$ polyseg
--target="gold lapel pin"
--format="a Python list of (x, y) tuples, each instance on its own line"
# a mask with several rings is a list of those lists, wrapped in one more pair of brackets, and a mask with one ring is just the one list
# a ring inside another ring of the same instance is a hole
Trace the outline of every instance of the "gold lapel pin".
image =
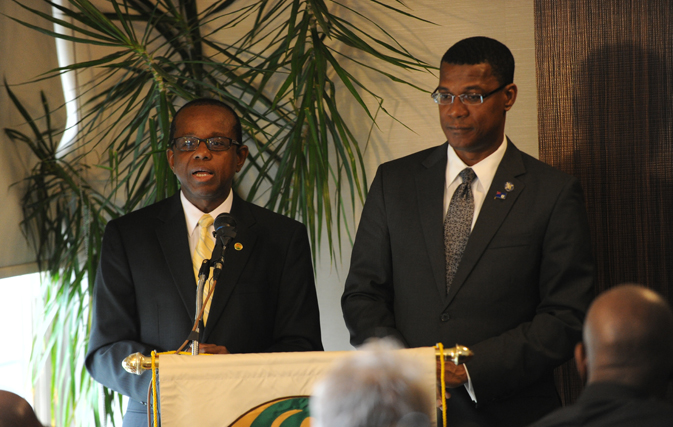
[(237, 251), (241, 251), (243, 249), (243, 245), (240, 243), (238, 242), (234, 244), (234, 249)]
[(506, 182), (504, 187), (507, 192), (511, 192), (514, 188), (514, 184), (510, 182)]

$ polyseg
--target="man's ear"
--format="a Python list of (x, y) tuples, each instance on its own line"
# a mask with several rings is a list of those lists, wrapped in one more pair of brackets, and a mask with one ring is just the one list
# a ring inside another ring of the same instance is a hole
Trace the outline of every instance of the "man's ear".
[(515, 103), (517, 97), (518, 91), (516, 84), (512, 83), (504, 88), (504, 93), (506, 97), (505, 107), (505, 111), (509, 111)]
[(242, 146), (237, 147), (236, 153), (237, 155), (236, 172), (240, 172), (241, 169), (249, 153), (249, 149), (246, 145), (242, 145)]
[(579, 375), (581, 379), (583, 384), (586, 385), (588, 378), (588, 372), (586, 352), (585, 345), (580, 341), (575, 347), (574, 355), (577, 369)]

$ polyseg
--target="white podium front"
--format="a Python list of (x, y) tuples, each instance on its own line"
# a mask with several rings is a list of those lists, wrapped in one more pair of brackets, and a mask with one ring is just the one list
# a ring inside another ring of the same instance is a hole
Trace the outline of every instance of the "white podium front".
[[(187, 425), (197, 425), (201, 427), (269, 427), (285, 422), (282, 426), (305, 427), (311, 423), (308, 417), (308, 400), (314, 384), (331, 366), (336, 359), (353, 354), (347, 352), (310, 352), (197, 356), (161, 354), (158, 378), (159, 398), (162, 427), (183, 427)], [(402, 352), (408, 357), (417, 359), (429, 392), (428, 413), (435, 414), (436, 368), (435, 348), (422, 348), (395, 350)], [(432, 420), (434, 426), (437, 420)]]

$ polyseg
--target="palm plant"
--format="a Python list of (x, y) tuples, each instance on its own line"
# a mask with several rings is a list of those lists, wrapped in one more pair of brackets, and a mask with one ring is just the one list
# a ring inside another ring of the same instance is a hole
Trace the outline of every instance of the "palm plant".
[[(340, 107), (344, 93), (358, 105), (374, 126), (377, 113), (386, 113), (382, 98), (357, 81), (351, 69), (361, 67), (406, 85), (405, 79), (367, 64), (376, 62), (405, 73), (430, 68), (405, 50), (385, 29), (358, 9), (329, 0), (218, 0), (198, 11), (196, 0), (109, 0), (95, 4), (90, 0), (68, 0), (69, 8), (44, 0), (68, 19), (60, 19), (22, 5), (29, 11), (70, 31), (68, 35), (19, 22), (53, 37), (103, 49), (107, 54), (54, 70), (44, 77), (53, 77), (65, 72), (93, 70), (96, 78), (79, 88), (79, 119), (76, 148), (61, 156), (52, 137), (57, 133), (47, 119), (47, 131), (41, 131), (7, 86), (8, 93), (27, 121), (32, 124), (32, 137), (8, 130), (11, 139), (27, 143), (40, 160), (29, 179), (31, 189), (24, 200), (25, 227), (35, 243), (39, 262), (51, 274), (47, 302), (57, 309), (44, 325), (64, 335), (52, 335), (49, 343), (55, 372), (62, 357), (77, 359), (74, 348), (84, 348), (88, 326), (88, 304), (94, 280), (103, 229), (107, 221), (177, 192), (177, 183), (165, 160), (170, 119), (174, 113), (174, 104), (202, 96), (217, 97), (233, 105), (241, 117), (251, 154), (242, 175), (248, 175), (247, 199), (304, 222), (308, 228), (315, 257), (325, 227), (331, 257), (341, 251), (341, 229), (349, 234), (344, 200), (364, 200), (367, 189), (361, 142), (357, 141)], [(73, 408), (91, 386), (80, 365), (73, 365), (61, 383), (54, 381), (53, 393), (60, 393), (61, 403)], [(383, 10), (410, 19), (418, 19), (398, 7), (373, 0), (366, 1), (368, 10)], [(106, 392), (100, 419), (96, 417), (97, 425), (108, 414), (116, 395)], [(59, 425), (73, 425), (72, 411), (65, 410)], [(45, 99), (45, 119), (51, 113)]]

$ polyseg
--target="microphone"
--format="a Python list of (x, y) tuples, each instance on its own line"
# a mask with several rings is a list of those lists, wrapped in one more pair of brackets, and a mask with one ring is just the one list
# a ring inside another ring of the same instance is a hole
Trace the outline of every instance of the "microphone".
[(236, 237), (236, 221), (232, 214), (227, 213), (223, 213), (218, 215), (214, 221), (215, 237), (217, 241), (221, 241), (224, 249), (226, 249), (227, 245)]
[(230, 213), (222, 213), (215, 218), (214, 223), (216, 244), (211, 259), (211, 264), (214, 268), (213, 273), (213, 281), (218, 279), (224, 263), (224, 252), (229, 244), (236, 236), (236, 220)]

